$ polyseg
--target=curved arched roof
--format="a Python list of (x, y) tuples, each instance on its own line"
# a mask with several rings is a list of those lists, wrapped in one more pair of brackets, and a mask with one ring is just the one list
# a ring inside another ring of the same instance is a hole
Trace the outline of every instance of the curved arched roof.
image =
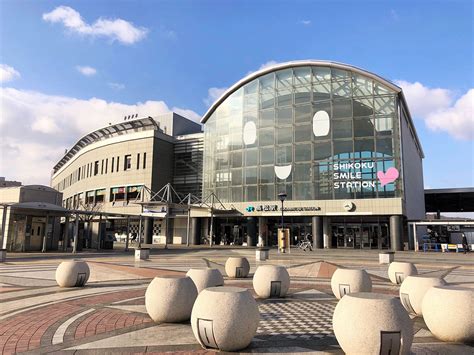
[(215, 101), (202, 118), (201, 123), (205, 123), (221, 103), (233, 93), (248, 83), (261, 76), (279, 70), (298, 67), (309, 66), (323, 66), (338, 69), (347, 70), (370, 78), (388, 87), (398, 93), (402, 92), (401, 88), (389, 81), (375, 74), (357, 67), (342, 63), (319, 60), (302, 60), (298, 61), (293, 61), (275, 64), (252, 73), (243, 78), (229, 88)]

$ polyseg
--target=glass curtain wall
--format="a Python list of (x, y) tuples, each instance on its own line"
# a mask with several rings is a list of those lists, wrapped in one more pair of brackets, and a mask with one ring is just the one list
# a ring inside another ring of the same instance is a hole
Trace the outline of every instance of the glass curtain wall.
[(262, 76), (241, 87), (232, 94), (218, 107), (205, 124), (203, 195), (215, 192), (221, 201), (228, 202), (278, 200), (277, 194), (285, 190), (291, 200), (303, 200), (398, 197), (402, 195), (401, 178), (382, 186), (376, 172), (384, 172), (393, 167), (400, 171), (398, 112), (397, 108), (398, 102), (397, 93), (377, 81), (351, 71), (319, 66), (307, 66), (280, 70)]

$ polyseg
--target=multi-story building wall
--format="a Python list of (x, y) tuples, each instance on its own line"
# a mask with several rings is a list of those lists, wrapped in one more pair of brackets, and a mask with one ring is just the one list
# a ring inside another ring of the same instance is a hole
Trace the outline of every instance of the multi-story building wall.
[(300, 236), (308, 233), (314, 236), (317, 246), (360, 248), (403, 248), (407, 219), (420, 219), (424, 217), (422, 150), (401, 88), (374, 74), (349, 65), (323, 61), (298, 61), (274, 65), (247, 76), (228, 89), (210, 108), (203, 118), (204, 130), (204, 158), (203, 195), (214, 192), (227, 208), (235, 211), (234, 216), (227, 214), (225, 218), (216, 218), (215, 232), (228, 236), (238, 231), (250, 234), (254, 243), (257, 233), (275, 237), (281, 214), (280, 193), (285, 193), (284, 212), (287, 222), (291, 222), (292, 235)]
[[(129, 120), (99, 129), (84, 136), (66, 153), (54, 167), (50, 186), (63, 193), (63, 207), (70, 209), (83, 209), (92, 210), (97, 213), (106, 212), (118, 214), (139, 215), (142, 207), (136, 203), (149, 199), (150, 190), (156, 192), (168, 183), (176, 182), (178, 192), (183, 194), (200, 192), (202, 184), (202, 142), (203, 136), (200, 125), (175, 113)], [(155, 219), (153, 228), (156, 237), (164, 231), (161, 219)], [(138, 229), (136, 220), (132, 225), (132, 230)], [(117, 220), (117, 225), (123, 225), (124, 221)]]

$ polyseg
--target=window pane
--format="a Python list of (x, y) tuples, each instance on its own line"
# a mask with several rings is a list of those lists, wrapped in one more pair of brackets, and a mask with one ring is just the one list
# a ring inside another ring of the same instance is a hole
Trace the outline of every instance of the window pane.
[(260, 178), (259, 182), (260, 184), (264, 184), (273, 183), (274, 181), (274, 166), (272, 165), (270, 166), (261, 166), (260, 169)]
[(275, 114), (273, 109), (268, 109), (270, 110), (266, 110), (260, 111), (260, 117), (259, 126), (262, 127), (274, 126), (274, 114)]
[(394, 96), (388, 96), (382, 97), (378, 96), (374, 96), (374, 104), (375, 112), (378, 114), (393, 114), (395, 111), (395, 100)]
[(360, 75), (354, 74), (353, 77), (353, 95), (356, 96), (368, 96), (372, 95), (373, 91), (373, 83), (371, 79), (365, 77)]
[(312, 183), (295, 183), (294, 186), (294, 199), (297, 200), (310, 200), (313, 198)]
[(246, 151), (245, 149), (246, 155), (246, 166), (253, 166), (258, 165), (258, 150), (256, 149), (247, 149)]
[(351, 97), (351, 84), (350, 80), (344, 80), (342, 81), (336, 81), (332, 83), (332, 88), (333, 98), (344, 97)]
[(276, 164), (284, 164), (291, 163), (292, 161), (292, 146), (290, 145), (288, 146), (282, 146), (276, 147)]
[(233, 152), (232, 153), (232, 167), (234, 168), (238, 168), (242, 166), (242, 151), (235, 151)]
[(244, 86), (244, 95), (253, 94), (257, 92), (258, 80), (255, 80), (249, 83)]
[(282, 127), (277, 129), (277, 144), (283, 144), (292, 143), (292, 132), (291, 128), (286, 127)]
[(311, 159), (311, 144), (307, 143), (309, 144), (301, 144), (295, 145), (295, 161), (310, 161)]
[(245, 171), (245, 184), (249, 185), (250, 184), (256, 184), (257, 182), (257, 168), (255, 167), (251, 167), (253, 168), (246, 168)]
[(242, 187), (232, 187), (231, 190), (232, 197), (232, 201), (236, 202), (237, 201), (241, 201), (243, 200), (242, 191)]
[(262, 146), (274, 145), (274, 129), (264, 129), (266, 130), (261, 130), (258, 132), (259, 136), (259, 145)]
[(261, 185), (260, 188), (260, 200), (262, 201), (266, 201), (275, 200), (275, 195), (274, 191), (275, 187), (274, 185)]
[(288, 70), (284, 70), (278, 71), (276, 72), (277, 82), (277, 87), (278, 89), (285, 88), (290, 89), (292, 86), (292, 82), (293, 76), (292, 69), (286, 69)]
[(306, 122), (309, 123), (312, 121), (312, 109), (311, 105), (305, 105), (303, 106), (295, 106), (294, 110), (295, 112), (295, 122), (298, 123)]
[(292, 116), (292, 108), (282, 108), (277, 110), (277, 124), (280, 125), (286, 125), (291, 124), (293, 123)]
[(352, 117), (352, 100), (334, 100), (333, 103), (333, 118), (339, 118)]
[(269, 148), (261, 148), (260, 151), (260, 164), (273, 164), (274, 162), (274, 148), (273, 146)]
[(311, 163), (308, 163), (304, 164), (295, 164), (294, 170), (295, 168), (294, 177), (294, 181), (310, 181), (312, 180), (311, 167)]
[(311, 101), (311, 88), (309, 87), (299, 87), (295, 88), (295, 104), (299, 104), (308, 103)]
[(294, 71), (294, 84), (295, 86), (302, 85), (306, 85), (311, 84), (311, 68), (309, 67), (303, 67), (299, 68), (295, 68)]
[(391, 136), (386, 138), (378, 138), (376, 142), (376, 145), (378, 156), (392, 156), (393, 152), (392, 140)]
[(333, 130), (333, 138), (352, 138), (352, 121), (346, 120), (342, 121), (334, 121), (332, 122)]
[(232, 180), (232, 185), (236, 186), (241, 185), (242, 185), (242, 169), (233, 169), (231, 170)]
[(373, 115), (373, 102), (372, 98), (368, 99), (364, 98), (361, 98), (353, 100), (353, 113), (354, 117), (365, 116), (369, 116)]
[(370, 158), (374, 156), (374, 140), (372, 139), (368, 139), (364, 140), (355, 140), (354, 144), (355, 158)]
[(393, 126), (393, 116), (377, 116), (375, 119), (375, 128), (377, 135), (390, 135), (392, 134)]
[(289, 88), (288, 90), (281, 90), (277, 91), (276, 95), (277, 97), (277, 106), (288, 106), (292, 104), (292, 92)]
[(357, 137), (369, 137), (374, 135), (373, 119), (368, 118), (355, 119), (354, 122), (354, 136)]
[(312, 131), (312, 126), (310, 125), (301, 125), (299, 126), (295, 126), (294, 129), (295, 142), (304, 142), (311, 141)]
[(257, 187), (255, 186), (247, 186), (245, 189), (245, 200), (248, 201), (257, 201)]
[(314, 159), (317, 160), (324, 160), (329, 159), (332, 157), (331, 148), (331, 141), (326, 141), (328, 142), (314, 143)]
[(329, 81), (331, 78), (331, 69), (328, 67), (314, 67), (312, 68), (314, 80), (317, 81)]
[(352, 141), (334, 141), (333, 144), (334, 148), (334, 152), (335, 158), (342, 159), (346, 159), (352, 157), (352, 149), (353, 149), (352, 145)]

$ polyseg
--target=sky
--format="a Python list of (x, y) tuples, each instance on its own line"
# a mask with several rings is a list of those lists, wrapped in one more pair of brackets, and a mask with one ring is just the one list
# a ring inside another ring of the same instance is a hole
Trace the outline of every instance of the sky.
[(103, 126), (122, 121), (125, 115), (152, 116), (173, 110), (197, 122), (225, 89), (249, 73), (271, 64), (293, 60), (312, 59), (330, 60), (358, 66), (394, 82), (403, 88), (426, 157), (423, 162), (425, 188), (474, 187), (474, 74), (473, 70), (474, 22), (474, 1), (430, 1), (176, 1), (86, 0), (80, 1), (0, 0), (0, 96), (1, 104), (0, 127), (0, 176), (30, 184), (49, 184), (52, 167), (81, 136)]

